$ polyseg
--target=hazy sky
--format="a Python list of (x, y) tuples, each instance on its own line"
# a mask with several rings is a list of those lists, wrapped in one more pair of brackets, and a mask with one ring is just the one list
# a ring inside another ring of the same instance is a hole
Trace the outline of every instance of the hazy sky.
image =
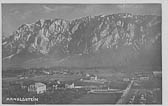
[(32, 23), (40, 19), (61, 18), (65, 19), (70, 20), (81, 17), (90, 15), (92, 16), (104, 14), (124, 13), (131, 13), (141, 15), (161, 15), (161, 5), (159, 4), (2, 4), (2, 30), (7, 36), (17, 29), (21, 24), (28, 23)]

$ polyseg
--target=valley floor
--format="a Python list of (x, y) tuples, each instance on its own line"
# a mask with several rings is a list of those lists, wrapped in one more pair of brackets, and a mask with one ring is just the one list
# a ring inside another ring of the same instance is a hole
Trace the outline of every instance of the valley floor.
[[(161, 104), (162, 98), (162, 84), (161, 77), (157, 77), (150, 73), (142, 72), (136, 72), (132, 73), (107, 71), (106, 72), (102, 70), (103, 71), (91, 70), (93, 71), (88, 70), (84, 71), (76, 70), (67, 71), (69, 70), (57, 71), (51, 71), (45, 70), (31, 71), (33, 70), (22, 73), (5, 74), (3, 75), (2, 84), (2, 98), (3, 104), (116, 104), (122, 97), (122, 102), (119, 103), (122, 104)], [(46, 89), (45, 93), (40, 94), (32, 93), (28, 92), (27, 88), (22, 88), (21, 84), (26, 83), (31, 81), (32, 82), (40, 82), (46, 84), (47, 89)], [(107, 87), (113, 89), (119, 89), (123, 90), (127, 88), (131, 81), (135, 81), (131, 87), (129, 92), (123, 97), (123, 93), (116, 93), (110, 94), (111, 93), (102, 94), (104, 93), (98, 94), (91, 94), (87, 92), (91, 90), (92, 89), (107, 89)], [(76, 84), (74, 86), (70, 85), (63, 87), (65, 88), (57, 89), (53, 88), (52, 86), (48, 87), (48, 84), (50, 84), (50, 82), (55, 81), (55, 80), (63, 82), (66, 86), (68, 83), (72, 83)], [(84, 78), (88, 75), (94, 75), (98, 77), (98, 79), (103, 79), (108, 82), (102, 83), (97, 83), (97, 78), (91, 80), (95, 80), (96, 81), (86, 82), (82, 82), (82, 80), (80, 80)], [(38, 101), (10, 101), (6, 98), (31, 98), (33, 97), (38, 98)], [(45, 72), (50, 72), (48, 73)]]

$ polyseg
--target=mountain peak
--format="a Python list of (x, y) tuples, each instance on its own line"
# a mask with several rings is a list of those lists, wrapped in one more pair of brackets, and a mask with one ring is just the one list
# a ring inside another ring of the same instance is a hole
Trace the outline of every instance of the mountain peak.
[[(108, 15), (88, 16), (76, 19), (69, 21), (62, 19), (41, 19), (31, 24), (24, 24), (19, 27), (12, 35), (3, 42), (3, 60), (10, 59), (10, 61), (17, 60), (22, 61), (22, 60), (26, 61), (33, 58), (31, 57), (36, 58), (49, 56), (57, 59), (59, 57), (64, 58), (71, 55), (77, 54), (81, 54), (80, 57), (84, 54), (89, 55), (98, 53), (107, 49), (109, 51), (114, 52), (123, 51), (127, 51), (125, 54), (120, 54), (124, 56), (124, 59), (128, 58), (132, 58), (128, 56), (139, 54), (143, 50), (151, 48), (155, 43), (159, 42), (161, 33), (161, 18), (157, 16), (148, 16), (135, 15), (128, 13), (120, 13), (116, 14)], [(30, 57), (30, 58), (25, 59), (25, 57)]]

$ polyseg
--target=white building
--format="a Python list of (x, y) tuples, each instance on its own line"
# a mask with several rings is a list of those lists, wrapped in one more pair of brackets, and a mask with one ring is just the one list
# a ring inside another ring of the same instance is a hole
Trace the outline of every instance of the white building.
[(40, 83), (36, 83), (29, 85), (28, 90), (28, 92), (33, 92), (34, 93), (41, 94), (46, 92), (46, 85), (42, 83), (38, 82)]
[(140, 77), (140, 80), (149, 80), (149, 77)]
[(90, 77), (90, 74), (86, 73), (86, 77)]
[(44, 71), (42, 72), (49, 75), (51, 73), (47, 71)]
[(66, 89), (67, 88), (72, 88), (70, 89), (74, 88), (75, 88), (75, 87), (74, 83), (70, 84), (65, 84)]
[(126, 82), (130, 81), (130, 79), (128, 78), (123, 78), (123, 81)]
[(95, 75), (91, 75), (90, 78), (90, 80), (98, 80), (98, 77)]
[(153, 75), (156, 77), (162, 77), (162, 72), (160, 71), (153, 71)]

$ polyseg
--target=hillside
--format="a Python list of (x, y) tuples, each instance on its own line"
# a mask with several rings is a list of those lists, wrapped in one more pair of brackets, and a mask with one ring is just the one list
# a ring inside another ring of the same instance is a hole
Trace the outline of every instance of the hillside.
[(88, 16), (77, 19), (70, 21), (62, 19), (41, 19), (34, 23), (30, 24), (23, 24), (12, 34), (8, 37), (3, 37), (2, 41), (2, 45), (3, 69), (6, 69), (14, 67), (21, 67), (25, 68), (36, 67), (50, 67), (57, 66), (80, 67), (93, 67), (126, 66), (161, 66), (161, 17), (152, 15), (135, 15), (127, 13), (119, 13), (119, 14), (92, 16)]

